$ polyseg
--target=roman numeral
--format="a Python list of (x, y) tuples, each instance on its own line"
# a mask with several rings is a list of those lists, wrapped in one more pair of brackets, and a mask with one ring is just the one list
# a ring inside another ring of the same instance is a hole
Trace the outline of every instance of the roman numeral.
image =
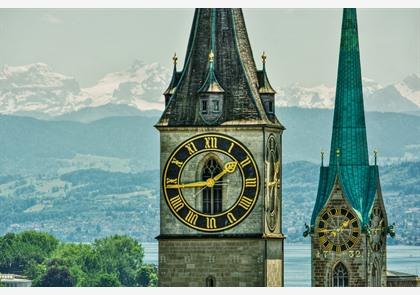
[(240, 162), (240, 164), (242, 168), (251, 163), (251, 161), (248, 156), (247, 158)]
[(257, 183), (257, 182), (256, 178), (248, 178), (250, 179), (245, 179), (245, 187), (256, 187)]
[(217, 138), (215, 137), (205, 137), (205, 148), (208, 149), (213, 149), (217, 148)]
[(227, 218), (230, 223), (232, 224), (233, 223), (237, 220), (235, 216), (234, 217), (233, 212), (232, 214), (231, 212), (227, 214)]
[(333, 246), (334, 245), (330, 242), (329, 241), (326, 247), (325, 245), (325, 249), (328, 251), (332, 251), (331, 250)]
[(216, 220), (217, 219), (213, 218), (206, 217), (206, 227), (209, 229), (215, 229), (216, 227)]
[(190, 155), (195, 154), (193, 153), (197, 152), (197, 149), (194, 143), (192, 142), (188, 144), (187, 144), (184, 146), (188, 151)]
[(176, 178), (172, 179), (170, 178), (166, 178), (166, 184), (177, 184), (178, 183), (178, 179)]
[(178, 195), (169, 200), (171, 205), (176, 212), (177, 212), (183, 208), (184, 206), (184, 204), (180, 196)]
[(322, 236), (322, 238), (321, 236), (319, 240), (320, 244), (324, 244), (324, 243), (326, 240), (327, 239), (326, 236)]
[(242, 196), (241, 201), (240, 199), (239, 206), (240, 206), (246, 210), (248, 210), (250, 207), (252, 203), (252, 199), (248, 198), (249, 197)]
[(359, 239), (353, 236), (351, 236), (350, 239), (355, 245), (356, 243), (358, 240)]
[(171, 162), (171, 164), (173, 164), (179, 167), (180, 169), (181, 167), (183, 163), (184, 162), (179, 161), (175, 158), (173, 158)]
[(233, 144), (232, 142), (228, 150), (228, 153), (232, 153), (231, 152), (234, 146), (234, 142)]
[(197, 219), (198, 219), (198, 215), (197, 214), (192, 212), (193, 211), (189, 211), (185, 218), (185, 222), (186, 221), (191, 224), (194, 225), (196, 225)]

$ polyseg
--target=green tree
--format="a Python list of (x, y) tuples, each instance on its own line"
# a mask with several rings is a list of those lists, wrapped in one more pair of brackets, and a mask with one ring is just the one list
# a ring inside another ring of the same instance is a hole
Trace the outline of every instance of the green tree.
[(93, 247), (100, 261), (103, 272), (110, 274), (116, 272), (119, 280), (123, 286), (134, 286), (138, 285), (137, 280), (137, 274), (140, 270), (142, 265), (144, 255), (144, 251), (141, 245), (134, 239), (127, 236), (114, 235), (116, 236), (107, 237), (102, 239), (95, 240)]
[(76, 286), (77, 281), (75, 277), (72, 276), (68, 267), (65, 262), (59, 259), (51, 259), (48, 263), (46, 272), (39, 278), (34, 281), (32, 285), (40, 287), (69, 287)]
[(144, 264), (141, 268), (139, 272), (138, 271), (137, 279), (139, 286), (145, 286), (143, 287), (152, 286), (157, 286), (157, 270), (156, 265), (152, 264)]
[(47, 258), (48, 258), (58, 245), (59, 241), (49, 234), (35, 231), (26, 231), (17, 234), (9, 233), (0, 238), (0, 257), (0, 272), (18, 273), (19, 274), (24, 273), (29, 264), (34, 263), (40, 264)]

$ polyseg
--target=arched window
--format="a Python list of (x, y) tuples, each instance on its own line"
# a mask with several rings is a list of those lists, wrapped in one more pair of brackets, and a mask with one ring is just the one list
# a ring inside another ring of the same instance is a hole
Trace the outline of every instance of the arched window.
[[(203, 191), (203, 213), (214, 214), (218, 213), (222, 211), (222, 187), (220, 184), (224, 178), (220, 178), (217, 182), (213, 187), (206, 187)], [(210, 158), (206, 163), (203, 169), (202, 175), (202, 179), (206, 180), (214, 177), (222, 171), (222, 169), (214, 158)]]
[(215, 287), (215, 278), (212, 276), (208, 276), (206, 279), (206, 287)]
[(332, 283), (333, 287), (346, 287), (348, 286), (349, 278), (348, 272), (345, 266), (344, 266), (341, 262), (337, 264), (333, 271), (333, 279), (332, 277), (333, 282)]

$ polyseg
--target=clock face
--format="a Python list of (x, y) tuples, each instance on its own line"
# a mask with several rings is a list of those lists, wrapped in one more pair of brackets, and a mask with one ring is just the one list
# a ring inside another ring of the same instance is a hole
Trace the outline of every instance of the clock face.
[(228, 136), (214, 133), (208, 133), (199, 135), (189, 139), (178, 146), (170, 156), (164, 167), (162, 178), (162, 186), (165, 199), (172, 213), (182, 222), (189, 227), (206, 232), (215, 232), (222, 231), (237, 225), (249, 215), (256, 203), (259, 191), (259, 176), (258, 169), (252, 155), (245, 146), (238, 141)]
[(274, 136), (270, 135), (267, 141), (266, 152), (266, 205), (266, 219), (269, 230), (272, 232), (274, 231), (279, 217), (279, 201), (278, 194), (280, 186), (280, 157), (277, 143)]
[(317, 233), (320, 243), (325, 250), (339, 252), (345, 251), (350, 249), (360, 241), (360, 230), (359, 221), (352, 212), (345, 208), (334, 207), (324, 209), (320, 215), (317, 227)]
[(386, 232), (385, 229), (385, 224), (383, 211), (378, 207), (374, 207), (372, 210), (370, 217), (370, 231), (369, 242), (373, 251), (379, 251), (382, 247), (385, 241)]

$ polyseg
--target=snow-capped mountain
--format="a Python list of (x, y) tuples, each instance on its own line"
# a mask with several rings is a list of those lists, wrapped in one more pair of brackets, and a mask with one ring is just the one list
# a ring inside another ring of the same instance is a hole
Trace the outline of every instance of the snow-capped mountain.
[(49, 66), (43, 63), (37, 63), (23, 66), (3, 66), (0, 72), (0, 113), (7, 113), (30, 112), (42, 112), (54, 114), (66, 112), (72, 110), (67, 107), (75, 98), (81, 95), (81, 91), (78, 83), (74, 78), (53, 72)]
[[(162, 110), (164, 106), (164, 101), (162, 93), (167, 86), (171, 77), (171, 70), (157, 63), (147, 64), (141, 61), (136, 60), (128, 69), (107, 74), (93, 86), (81, 89), (76, 79), (53, 71), (47, 64), (39, 63), (20, 66), (4, 66), (0, 71), (0, 113), (7, 114), (23, 114), (38, 117), (54, 117), (76, 112), (86, 108), (90, 109), (107, 105), (126, 105), (143, 111), (154, 110)], [(402, 82), (384, 87), (376, 82), (367, 78), (363, 78), (363, 89), (365, 101), (365, 107), (367, 111), (398, 112), (420, 111), (420, 78), (417, 73), (406, 77)], [(280, 107), (324, 108), (330, 109), (334, 107), (335, 88), (325, 85), (306, 87), (295, 83), (287, 87), (277, 87), (276, 104)]]
[[(417, 74), (413, 74), (404, 79), (402, 82), (384, 87), (371, 79), (363, 78), (363, 89), (365, 104), (365, 109), (368, 111), (393, 112), (403, 112), (414, 111), (420, 109), (420, 78)], [(304, 87), (296, 83), (286, 87), (279, 88), (275, 103), (279, 106), (311, 108), (326, 108), (330, 109), (334, 107), (335, 87), (330, 87), (325, 85), (321, 85), (313, 87)]]
[(169, 70), (157, 63), (147, 64), (141, 61), (136, 60), (128, 70), (107, 74), (95, 85), (91, 87), (83, 89), (87, 97), (92, 100), (89, 106), (91, 107), (103, 105), (111, 103), (114, 104), (124, 104), (135, 107), (141, 110), (159, 109), (163, 109), (164, 99), (162, 94), (168, 83), (171, 74)]
[(146, 64), (140, 61), (135, 61), (130, 68), (124, 71), (106, 74), (95, 86), (82, 89), (74, 78), (55, 72), (47, 65), (43, 63), (39, 63), (20, 66), (4, 66), (0, 71), (0, 113), (7, 114), (28, 114), (41, 113), (51, 116), (55, 116), (76, 111), (83, 108), (100, 106), (108, 104), (122, 104), (136, 107), (141, 110), (162, 109), (164, 101), (162, 94), (170, 78), (170, 70), (156, 63)]

